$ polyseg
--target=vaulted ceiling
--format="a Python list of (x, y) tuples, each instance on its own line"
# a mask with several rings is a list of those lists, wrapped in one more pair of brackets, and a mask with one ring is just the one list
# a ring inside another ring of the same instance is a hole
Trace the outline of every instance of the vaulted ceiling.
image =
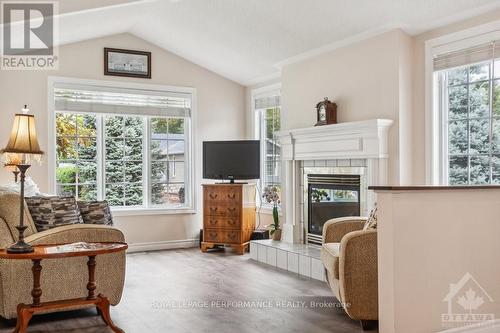
[(259, 0), (60, 0), (60, 40), (62, 44), (120, 33), (129, 32), (197, 64), (244, 85), (279, 76), (280, 65), (327, 47), (365, 36), (369, 36), (394, 28), (401, 28), (412, 35), (489, 11), (500, 7), (500, 0)]

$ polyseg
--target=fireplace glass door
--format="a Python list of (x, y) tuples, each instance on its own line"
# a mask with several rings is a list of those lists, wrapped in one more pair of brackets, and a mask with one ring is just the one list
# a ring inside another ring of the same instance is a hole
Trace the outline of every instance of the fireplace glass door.
[(308, 175), (308, 233), (311, 234), (321, 236), (324, 223), (333, 218), (352, 216), (360, 216), (360, 175)]

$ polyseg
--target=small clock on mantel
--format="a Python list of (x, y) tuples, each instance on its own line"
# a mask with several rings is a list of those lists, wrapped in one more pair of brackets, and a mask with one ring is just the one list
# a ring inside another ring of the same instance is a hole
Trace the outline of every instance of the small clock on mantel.
[(337, 124), (337, 107), (336, 103), (332, 102), (325, 97), (323, 101), (319, 102), (316, 106), (317, 112), (317, 122), (315, 126), (327, 125), (332, 124)]

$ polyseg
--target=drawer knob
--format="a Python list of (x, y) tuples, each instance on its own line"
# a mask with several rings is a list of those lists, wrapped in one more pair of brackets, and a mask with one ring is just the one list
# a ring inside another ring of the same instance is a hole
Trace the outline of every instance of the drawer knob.
[(231, 225), (233, 225), (237, 222), (233, 220), (232, 220), (228, 220), (228, 224)]
[(215, 193), (215, 194), (210, 193), (209, 196), (211, 199), (216, 199), (218, 195), (218, 194)]
[(212, 212), (216, 212), (218, 208), (219, 207), (210, 207), (210, 211)]
[(215, 238), (217, 237), (217, 233), (215, 232), (211, 232), (209, 233), (210, 237)]
[(227, 208), (229, 212), (233, 212), (237, 209), (233, 207), (228, 207), (230, 208)]
[(212, 220), (211, 218), (210, 223), (210, 224), (214, 225), (217, 224), (218, 220)]
[(235, 193), (228, 193), (228, 195), (227, 195), (229, 199), (235, 199), (236, 195)]

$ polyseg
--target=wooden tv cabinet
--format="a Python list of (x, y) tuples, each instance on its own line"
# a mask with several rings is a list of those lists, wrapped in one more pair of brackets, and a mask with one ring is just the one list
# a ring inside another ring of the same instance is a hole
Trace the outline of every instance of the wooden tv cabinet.
[(239, 254), (243, 254), (248, 247), (251, 236), (255, 228), (256, 211), (255, 194), (255, 184), (235, 184), (203, 184), (203, 241), (201, 245), (201, 251), (205, 252), (209, 249), (219, 245), (227, 245), (232, 247)]

